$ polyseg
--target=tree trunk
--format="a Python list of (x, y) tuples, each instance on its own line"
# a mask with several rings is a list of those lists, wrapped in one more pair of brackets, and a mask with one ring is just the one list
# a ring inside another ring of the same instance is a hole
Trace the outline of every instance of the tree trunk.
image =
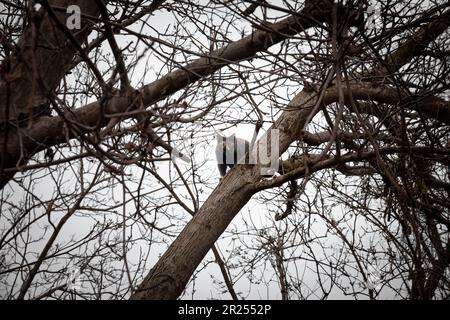
[[(39, 123), (41, 119), (47, 119), (51, 112), (51, 107), (48, 99), (49, 95), (53, 95), (62, 78), (72, 67), (72, 62), (77, 49), (66, 35), (71, 34), (74, 40), (79, 44), (85, 42), (93, 24), (85, 18), (81, 18), (81, 30), (62, 30), (61, 25), (66, 26), (66, 19), (71, 15), (66, 13), (67, 7), (75, 3), (69, 0), (52, 0), (47, 3), (52, 7), (54, 14), (59, 23), (55, 22), (54, 17), (42, 9), (38, 11), (30, 10), (28, 16), (28, 23), (18, 43), (18, 52), (13, 52), (3, 61), (2, 65), (5, 75), (0, 83), (0, 149), (0, 189), (12, 178), (14, 172), (4, 173), (4, 168), (13, 168), (27, 162), (30, 157), (38, 150), (42, 150), (43, 146), (36, 150), (36, 146), (45, 141), (39, 140), (31, 144), (25, 141), (34, 137), (28, 137), (26, 131), (32, 130), (36, 124), (40, 128)], [(75, 2), (80, 7), (81, 15), (96, 17), (100, 14), (95, 1), (85, 0)]]
[[(159, 260), (130, 299), (176, 299), (181, 294), (194, 271), (212, 246), (224, 231), (235, 216), (256, 192), (255, 185), (261, 178), (260, 165), (238, 165), (233, 168), (223, 179), (190, 222), (186, 226), (177, 238)], [(311, 99), (315, 94), (302, 92), (293, 99), (289, 105), (292, 111), (285, 111), (271, 129), (279, 129), (279, 149), (281, 155), (299, 135), (315, 104), (316, 99)], [(257, 145), (264, 150), (271, 145), (270, 129), (267, 133), (267, 144), (262, 145), (263, 137), (259, 140)]]

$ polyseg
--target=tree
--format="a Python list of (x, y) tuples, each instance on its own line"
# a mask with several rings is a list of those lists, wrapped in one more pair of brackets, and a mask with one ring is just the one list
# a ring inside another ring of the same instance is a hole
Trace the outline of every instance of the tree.
[[(250, 284), (279, 287), (281, 298), (325, 298), (340, 294), (375, 298), (383, 292), (386, 296), (417, 299), (448, 298), (450, 250), (449, 230), (450, 152), (450, 119), (448, 51), (450, 10), (447, 2), (415, 0), (373, 4), (363, 1), (308, 0), (303, 3), (258, 1), (191, 2), (145, 1), (127, 2), (77, 1), (80, 17), (67, 0), (32, 2), (5, 2), (2, 21), (2, 81), (0, 87), (2, 216), (0, 240), (2, 295), (8, 298), (66, 298), (72, 295), (88, 298), (174, 299), (185, 293), (190, 279), (192, 286), (208, 251), (212, 250), (222, 276), (221, 284), (234, 299), (246, 297), (236, 282), (245, 276)], [(208, 149), (214, 131), (254, 126), (252, 149), (282, 156), (278, 173), (268, 176), (262, 174), (263, 163), (237, 165), (217, 184), (206, 158), (198, 155)], [(247, 218), (241, 225), (230, 227), (233, 219), (253, 200), (268, 214), (262, 226)], [(88, 287), (80, 291), (66, 277), (72, 265)], [(220, 238), (226, 231), (233, 236), (229, 243)], [(149, 270), (162, 247), (166, 251)], [(267, 279), (267, 263), (273, 276)]]

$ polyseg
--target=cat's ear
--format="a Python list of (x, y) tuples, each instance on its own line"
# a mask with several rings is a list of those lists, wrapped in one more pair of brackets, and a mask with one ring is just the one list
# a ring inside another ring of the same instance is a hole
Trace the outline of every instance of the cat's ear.
[(221, 142), (222, 140), (225, 136), (220, 133), (221, 132), (216, 132), (215, 136), (216, 140)]
[(234, 139), (235, 137), (235, 133), (231, 134), (228, 138)]

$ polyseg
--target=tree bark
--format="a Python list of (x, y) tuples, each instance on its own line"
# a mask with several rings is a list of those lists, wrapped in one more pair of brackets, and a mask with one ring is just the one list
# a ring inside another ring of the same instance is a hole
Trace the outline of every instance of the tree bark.
[[(4, 169), (25, 163), (38, 150), (42, 150), (43, 148), (35, 148), (46, 140), (38, 140), (33, 144), (26, 141), (33, 138), (33, 136), (28, 136), (28, 131), (32, 132), (39, 131), (42, 126), (42, 122), (47, 120), (51, 112), (51, 107), (48, 100), (49, 95), (53, 95), (62, 78), (71, 68), (74, 57), (78, 50), (67, 38), (67, 31), (79, 45), (85, 42), (93, 24), (85, 18), (81, 18), (81, 29), (69, 31), (61, 29), (50, 14), (42, 9), (38, 12), (30, 9), (28, 16), (29, 21), (19, 41), (17, 52), (10, 48), (11, 54), (1, 64), (6, 75), (0, 80), (0, 126), (1, 130), (0, 139), (0, 189), (6, 184), (13, 174), (4, 174)], [(54, 10), (55, 15), (60, 24), (66, 25), (66, 19), (70, 16), (66, 12), (66, 8), (74, 3), (69, 0), (53, 0), (47, 2)], [(80, 8), (81, 14), (96, 17), (100, 14), (95, 2), (88, 0), (76, 2)], [(43, 131), (40, 136), (49, 132)], [(20, 146), (23, 138), (24, 145)]]

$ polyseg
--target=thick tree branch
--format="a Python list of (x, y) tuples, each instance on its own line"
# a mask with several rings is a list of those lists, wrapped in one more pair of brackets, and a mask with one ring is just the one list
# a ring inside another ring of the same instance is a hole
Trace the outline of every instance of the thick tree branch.
[[(32, 19), (25, 30), (18, 44), (19, 51), (8, 59), (14, 61), (7, 72), (15, 76), (2, 81), (0, 85), (0, 125), (4, 126), (5, 122), (29, 119), (44, 114), (49, 114), (49, 105), (45, 103), (48, 94), (38, 82), (42, 82), (52, 93), (72, 64), (72, 60), (77, 50), (74, 46), (70, 45), (64, 32), (57, 27), (49, 15), (42, 10), (38, 12), (29, 12)], [(84, 42), (91, 30), (91, 22), (85, 19), (81, 19), (81, 30), (72, 30), (73, 38), (80, 44)], [(100, 12), (93, 1), (79, 1), (81, 12), (91, 16), (98, 16)], [(66, 0), (51, 0), (48, 5), (67, 8), (74, 1)], [(55, 13), (59, 22), (65, 25), (68, 16), (65, 12)], [(6, 105), (6, 97), (7, 93), (11, 97), (8, 105)], [(6, 110), (8, 110), (8, 118), (4, 118)], [(3, 60), (2, 64), (7, 63)]]
[[(201, 208), (168, 249), (144, 280), (136, 292), (132, 295), (132, 299), (176, 299), (184, 288), (191, 275), (213, 244), (225, 230), (230, 222), (255, 193), (261, 190), (281, 185), (287, 181), (301, 176), (311, 169), (304, 166), (282, 176), (269, 181), (259, 181), (261, 176), (259, 165), (244, 165), (237, 166), (226, 175)], [(279, 130), (279, 154), (284, 153), (292, 142), (300, 137), (307, 120), (312, 118), (310, 114), (314, 111), (318, 98), (315, 93), (308, 91), (302, 91), (290, 102), (287, 109), (271, 128)], [(349, 89), (352, 91), (354, 98), (381, 100), (385, 102), (391, 102), (398, 101), (398, 95), (393, 95), (393, 91), (382, 87), (373, 87), (360, 84), (356, 84), (350, 88), (343, 89), (347, 98)], [(365, 158), (355, 153), (344, 159), (340, 158), (333, 158), (320, 161), (312, 169), (317, 170), (334, 166), (347, 161), (357, 161)], [(329, 104), (338, 100), (339, 96), (336, 88), (332, 87), (323, 94), (323, 104)], [(271, 141), (269, 129), (267, 136), (267, 144), (263, 145), (264, 138), (260, 139), (257, 144), (266, 151)], [(377, 153), (369, 152), (365, 157), (374, 157)], [(393, 148), (392, 152), (401, 152), (402, 149)], [(405, 148), (404, 152), (410, 152), (409, 148)]]
[[(77, 123), (81, 126), (95, 128), (99, 125), (99, 119), (119, 113), (123, 113), (131, 108), (146, 107), (170, 95), (205, 76), (211, 74), (226, 65), (251, 58), (258, 52), (264, 50), (277, 43), (311, 26), (314, 19), (320, 20), (324, 18), (324, 10), (318, 10), (314, 7), (308, 6), (308, 11), (304, 9), (301, 16), (291, 16), (271, 26), (271, 31), (256, 30), (252, 34), (215, 51), (209, 56), (202, 57), (187, 65), (166, 75), (154, 82), (139, 89), (140, 106), (135, 106), (135, 93), (131, 90), (121, 96), (114, 96), (103, 105), (98, 101), (75, 110), (71, 110), (69, 115), (73, 124)], [(62, 117), (42, 117), (30, 128), (26, 127), (14, 128), (7, 137), (4, 142), (6, 146), (2, 159), (5, 168), (16, 166), (18, 160), (24, 157), (24, 164), (33, 154), (50, 146), (64, 142), (67, 137), (64, 133), (65, 121)], [(12, 175), (1, 174), (0, 179), (0, 189), (8, 182)], [(107, 121), (103, 121), (100, 125), (105, 126)]]

